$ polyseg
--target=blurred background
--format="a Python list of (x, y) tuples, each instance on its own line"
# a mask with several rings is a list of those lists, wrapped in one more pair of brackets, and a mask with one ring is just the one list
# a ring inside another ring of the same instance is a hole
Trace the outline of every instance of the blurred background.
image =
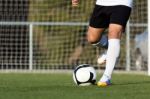
[[(0, 0), (0, 69), (3, 70), (57, 70), (55, 69), (63, 70), (61, 69), (69, 70), (74, 68), (78, 64), (84, 64), (84, 63), (93, 65), (97, 69), (104, 69), (104, 65), (97, 65), (97, 58), (105, 49), (94, 47), (86, 42), (85, 37), (89, 19), (92, 11), (95, 4), (95, 0), (81, 0), (79, 6), (75, 8), (71, 6), (71, 0)], [(147, 0), (134, 0), (134, 4), (132, 14), (122, 38), (120, 59), (115, 69), (118, 70), (124, 70), (131, 71), (129, 70), (140, 71), (147, 71), (147, 48), (148, 44), (147, 37), (148, 33), (147, 28), (147, 18), (148, 14), (147, 7)]]

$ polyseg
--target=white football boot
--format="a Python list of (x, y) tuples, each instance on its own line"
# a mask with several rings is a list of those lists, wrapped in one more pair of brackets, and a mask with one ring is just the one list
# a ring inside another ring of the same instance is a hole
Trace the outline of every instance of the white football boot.
[(105, 63), (106, 63), (107, 53), (106, 51), (98, 57), (97, 62), (100, 66), (101, 65)]

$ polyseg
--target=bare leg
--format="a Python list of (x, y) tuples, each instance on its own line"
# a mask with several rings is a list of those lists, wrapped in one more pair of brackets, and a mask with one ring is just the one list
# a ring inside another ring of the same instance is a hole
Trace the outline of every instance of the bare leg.
[(99, 42), (100, 39), (103, 31), (104, 31), (104, 28), (94, 28), (89, 26), (87, 34), (87, 38), (88, 42), (92, 44), (92, 43), (96, 43)]
[[(107, 48), (106, 49), (108, 48), (108, 37), (106, 35), (102, 35), (102, 34), (105, 29), (103, 28), (97, 28), (89, 27), (87, 34), (87, 38), (90, 43), (95, 46)], [(97, 63), (100, 65), (106, 62), (106, 58), (107, 54), (106, 56), (106, 51), (100, 55), (97, 60)]]
[(121, 25), (115, 24), (110, 24), (109, 27), (109, 31), (108, 35), (109, 39), (109, 44), (107, 52), (107, 55), (106, 68), (102, 77), (98, 83), (98, 86), (106, 86), (110, 83), (108, 83), (111, 78), (112, 73), (116, 64), (117, 58), (119, 57), (120, 49), (120, 41), (121, 35), (123, 31), (123, 27)]

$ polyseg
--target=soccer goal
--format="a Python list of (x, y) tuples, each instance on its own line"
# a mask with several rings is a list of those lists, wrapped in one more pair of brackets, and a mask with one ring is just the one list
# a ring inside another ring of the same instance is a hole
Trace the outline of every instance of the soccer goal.
[(148, 1), (148, 33), (149, 31), (148, 36), (148, 75), (150, 75), (150, 1)]
[[(25, 70), (29, 71), (36, 70), (71, 70), (78, 64), (89, 64), (93, 65), (96, 69), (103, 69), (106, 67), (103, 65), (99, 66), (97, 63), (97, 58), (104, 50), (104, 49), (91, 46), (92, 45), (88, 44), (85, 37), (89, 19), (95, 2), (94, 0), (81, 0), (80, 5), (76, 8), (71, 7), (71, 0), (9, 0), (1, 0), (0, 3), (0, 68), (2, 71), (9, 70)], [(148, 67), (149, 66), (148, 49), (148, 33), (149, 29), (148, 20), (149, 20), (148, 15), (150, 16), (148, 12), (150, 7), (147, 7), (150, 5), (148, 0), (134, 0), (134, 4), (132, 14), (122, 38), (120, 60), (115, 68), (116, 70), (135, 71), (150, 71)], [(105, 33), (107, 34), (107, 30)]]

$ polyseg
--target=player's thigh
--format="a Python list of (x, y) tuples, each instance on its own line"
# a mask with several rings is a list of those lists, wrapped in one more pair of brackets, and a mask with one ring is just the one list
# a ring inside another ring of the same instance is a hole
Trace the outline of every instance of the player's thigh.
[(122, 33), (123, 32), (125, 28), (131, 12), (131, 8), (130, 7), (119, 5), (121, 6), (113, 6), (109, 8), (111, 12), (111, 9), (113, 9), (110, 16), (109, 31), (108, 35), (110, 39), (111, 38), (120, 38)]
[(87, 38), (88, 42), (93, 43), (98, 42), (101, 37), (102, 34), (104, 30), (104, 28), (96, 28), (89, 26), (87, 33)]
[(122, 25), (116, 24), (110, 24), (108, 30), (108, 35), (109, 39), (120, 39), (122, 34), (124, 30), (124, 27)]

